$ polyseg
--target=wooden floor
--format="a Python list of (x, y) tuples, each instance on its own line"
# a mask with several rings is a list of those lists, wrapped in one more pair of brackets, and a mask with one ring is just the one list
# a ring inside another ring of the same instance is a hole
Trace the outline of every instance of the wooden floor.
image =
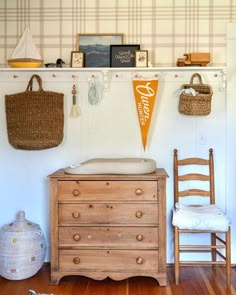
[(174, 270), (172, 266), (167, 267), (169, 283), (167, 287), (160, 287), (154, 279), (143, 277), (136, 277), (121, 281), (113, 281), (109, 279), (98, 281), (82, 277), (77, 277), (73, 276), (63, 278), (58, 286), (50, 285), (49, 278), (49, 264), (44, 264), (41, 270), (36, 275), (29, 279), (17, 281), (8, 280), (0, 277), (0, 295), (28, 295), (29, 289), (32, 289), (39, 293), (70, 295), (155, 295), (213, 295), (236, 294), (236, 268), (232, 267), (232, 285), (227, 289), (225, 283), (224, 268), (222, 267), (217, 268), (214, 270), (210, 266), (198, 267), (181, 267), (181, 284), (177, 286), (174, 283)]

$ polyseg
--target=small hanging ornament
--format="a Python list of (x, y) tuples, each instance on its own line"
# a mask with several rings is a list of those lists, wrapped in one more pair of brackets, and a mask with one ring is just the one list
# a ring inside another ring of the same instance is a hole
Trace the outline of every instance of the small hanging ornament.
[(88, 100), (91, 105), (94, 105), (98, 103), (99, 101), (99, 88), (97, 79), (93, 76), (92, 75), (92, 79), (89, 79), (88, 82)]
[(77, 107), (77, 103), (76, 96), (77, 92), (75, 84), (73, 84), (72, 91), (72, 106), (70, 116), (73, 117), (78, 117), (80, 115), (80, 111), (78, 105)]

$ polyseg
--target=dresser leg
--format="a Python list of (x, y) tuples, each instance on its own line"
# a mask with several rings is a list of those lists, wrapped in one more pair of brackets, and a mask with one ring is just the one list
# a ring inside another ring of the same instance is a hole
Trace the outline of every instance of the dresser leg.
[(58, 278), (56, 274), (51, 274), (51, 278), (50, 283), (52, 285), (58, 285), (60, 280), (60, 278)]
[(167, 286), (167, 281), (166, 277), (160, 278), (161, 277), (157, 278), (157, 280), (160, 286)]

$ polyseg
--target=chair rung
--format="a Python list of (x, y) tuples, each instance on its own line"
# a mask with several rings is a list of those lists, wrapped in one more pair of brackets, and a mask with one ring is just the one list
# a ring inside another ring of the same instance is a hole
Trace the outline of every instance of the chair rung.
[[(179, 250), (179, 253), (212, 253), (212, 250), (208, 249), (210, 250), (205, 249), (207, 250), (200, 250), (194, 249), (190, 250), (187, 249), (183, 250)], [(216, 254), (220, 256), (222, 259), (226, 260), (226, 258), (223, 254), (216, 250)]]
[(207, 265), (217, 265), (217, 264), (221, 265), (225, 265), (225, 262), (223, 261), (179, 261), (180, 265), (187, 265), (192, 264)]
[[(222, 231), (218, 231), (204, 230), (194, 230), (182, 229), (178, 229), (179, 233), (186, 233), (190, 234), (188, 233), (195, 234), (201, 233), (206, 234), (204, 233), (208, 234), (212, 234), (210, 233), (215, 234), (213, 233), (217, 234), (217, 233), (221, 234), (225, 234), (227, 232)], [(220, 239), (217, 235), (216, 237), (220, 240)]]
[(202, 250), (192, 249), (193, 250), (188, 249), (182, 250), (180, 248), (179, 252), (182, 253), (211, 253), (211, 250), (207, 250), (206, 248), (206, 250)]
[(207, 248), (212, 249), (225, 249), (225, 246), (223, 245), (179, 245), (179, 248), (190, 249), (196, 249), (194, 248), (200, 249), (202, 248), (203, 249)]

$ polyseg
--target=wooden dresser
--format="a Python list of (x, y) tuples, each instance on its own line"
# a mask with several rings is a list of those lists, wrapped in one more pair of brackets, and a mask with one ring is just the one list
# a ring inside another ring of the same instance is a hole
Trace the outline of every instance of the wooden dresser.
[(142, 175), (77, 175), (65, 174), (62, 169), (50, 175), (50, 192), (51, 198), (50, 202), (51, 258), (51, 284), (58, 284), (61, 277), (69, 275), (80, 275), (100, 280), (109, 277), (115, 280), (121, 280), (133, 276), (147, 276), (155, 278), (163, 287), (167, 284), (166, 267), (166, 181), (167, 175), (164, 169), (157, 169), (154, 173)]

